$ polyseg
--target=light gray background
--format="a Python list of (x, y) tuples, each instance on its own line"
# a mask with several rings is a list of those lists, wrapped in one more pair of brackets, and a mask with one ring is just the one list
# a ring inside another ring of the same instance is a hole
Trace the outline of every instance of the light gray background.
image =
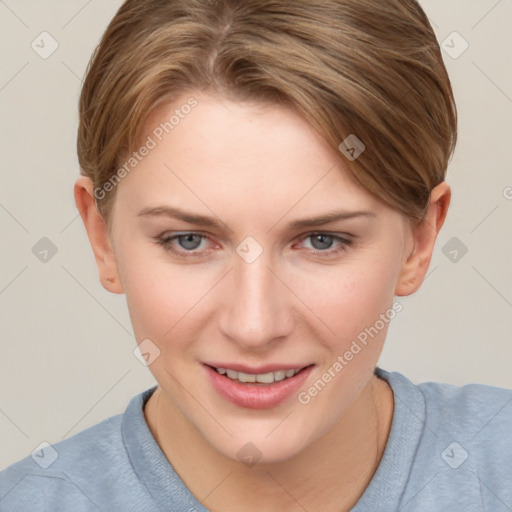
[[(123, 410), (131, 397), (156, 383), (149, 371), (134, 355), (135, 342), (124, 296), (112, 295), (100, 286), (93, 254), (73, 200), (73, 185), (79, 173), (76, 155), (77, 99), (85, 69), (92, 50), (122, 1), (78, 0), (0, 0), (0, 32), (3, 62), (0, 69), (1, 143), (0, 223), (2, 229), (0, 279), (1, 334), (0, 373), (0, 469), (29, 454), (43, 441), (55, 443)], [(416, 295), (400, 299), (405, 309), (393, 320), (379, 365), (388, 370), (398, 370), (415, 382), (430, 380), (457, 384), (477, 382), (512, 388), (512, 342), (510, 334), (512, 323), (512, 176), (510, 163), (512, 107), (512, 0), (423, 0), (424, 7), (444, 48), (443, 55), (451, 77), (459, 110), (459, 142), (446, 179), (453, 189), (452, 206), (438, 241), (427, 279)], [(31, 250), (45, 236), (57, 247), (57, 253), (43, 262)], [(40, 53), (51, 49), (51, 39), (39, 35), (45, 30), (59, 43), (56, 52), (44, 59), (31, 47), (32, 41)], [(460, 249), (445, 245), (455, 236)], [(461, 244), (469, 251), (462, 257)], [(470, 46), (459, 56), (465, 42)]]

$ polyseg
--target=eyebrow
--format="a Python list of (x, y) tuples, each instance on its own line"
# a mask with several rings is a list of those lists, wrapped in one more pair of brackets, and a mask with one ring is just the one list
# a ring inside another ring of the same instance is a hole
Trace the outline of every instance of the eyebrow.
[[(220, 219), (193, 213), (171, 206), (158, 206), (154, 207), (149, 207), (145, 208), (138, 213), (138, 216), (145, 217), (159, 217), (161, 216), (173, 218), (192, 224), (220, 229), (225, 229), (226, 225)], [(319, 216), (291, 221), (287, 226), (288, 229), (293, 230), (317, 226), (358, 217), (376, 218), (376, 213), (368, 211), (333, 211)]]

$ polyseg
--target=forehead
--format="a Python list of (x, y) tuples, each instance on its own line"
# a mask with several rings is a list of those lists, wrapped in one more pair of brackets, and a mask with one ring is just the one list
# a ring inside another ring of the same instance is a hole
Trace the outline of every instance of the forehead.
[[(140, 140), (141, 147), (145, 144), (152, 147), (122, 182), (118, 193), (134, 205), (146, 207), (170, 202), (177, 206), (185, 207), (191, 204), (206, 213), (214, 207), (225, 210), (231, 206), (234, 212), (271, 212), (274, 217), (296, 207), (305, 208), (320, 201), (329, 208), (343, 207), (347, 209), (376, 206), (377, 200), (350, 177), (343, 157), (332, 149), (310, 125), (292, 110), (283, 106), (251, 102), (234, 102), (224, 98), (197, 93), (183, 94), (173, 102), (160, 105), (146, 121)], [(195, 101), (195, 107), (183, 108), (190, 103), (191, 96)]]
[[(156, 141), (161, 150), (165, 151), (175, 159), (182, 155), (196, 162), (207, 159), (210, 166), (215, 165), (215, 169), (234, 165), (238, 168), (250, 169), (254, 167), (253, 163), (258, 164), (265, 163), (265, 168), (284, 166), (291, 160), (307, 157), (307, 161), (317, 159), (319, 165), (333, 163), (335, 159), (332, 151), (318, 133), (312, 127), (290, 108), (274, 104), (255, 102), (235, 102), (222, 97), (198, 93), (183, 95), (171, 103), (164, 104), (157, 108), (147, 120), (143, 129), (144, 136), (151, 135)], [(195, 107), (185, 109), (190, 98), (194, 99)]]

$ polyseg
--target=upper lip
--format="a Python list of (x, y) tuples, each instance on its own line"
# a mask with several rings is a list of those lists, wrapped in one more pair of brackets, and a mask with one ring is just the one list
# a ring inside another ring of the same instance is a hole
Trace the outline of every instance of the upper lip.
[(263, 374), (271, 372), (294, 369), (303, 369), (311, 364), (268, 364), (255, 367), (242, 364), (234, 363), (228, 363), (206, 362), (203, 363), (207, 365), (215, 368), (219, 368), (230, 369), (234, 371), (250, 374)]

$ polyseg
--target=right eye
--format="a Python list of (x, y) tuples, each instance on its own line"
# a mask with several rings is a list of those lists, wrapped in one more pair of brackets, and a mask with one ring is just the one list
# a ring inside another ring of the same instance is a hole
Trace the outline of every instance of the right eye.
[[(167, 233), (155, 239), (156, 243), (161, 246), (166, 250), (179, 257), (185, 257), (204, 256), (204, 250), (196, 251), (202, 241), (208, 239), (207, 236), (199, 233), (191, 232), (171, 234)], [(177, 248), (176, 240), (181, 248)]]

